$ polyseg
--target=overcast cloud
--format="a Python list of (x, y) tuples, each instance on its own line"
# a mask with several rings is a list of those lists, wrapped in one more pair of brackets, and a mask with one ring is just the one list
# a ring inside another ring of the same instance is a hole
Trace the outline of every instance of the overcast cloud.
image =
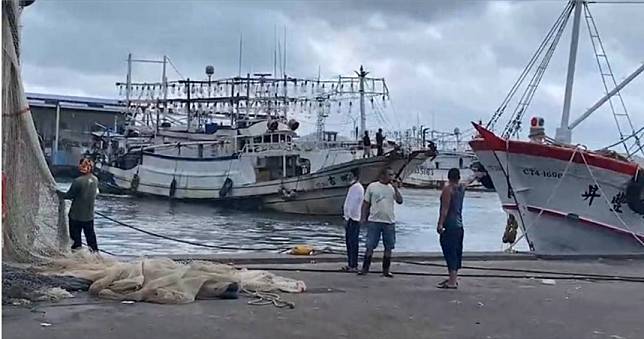
[[(166, 53), (182, 74), (194, 78), (204, 77), (204, 65), (213, 64), (219, 77), (237, 75), (239, 35), (243, 34), (244, 46), (242, 72), (272, 72), (275, 27), (280, 36), (287, 30), (287, 73), (292, 76), (313, 77), (320, 71), (323, 78), (350, 74), (362, 64), (375, 76), (387, 78), (392, 100), (385, 110), (388, 130), (407, 128), (419, 121), (440, 130), (467, 129), (471, 120), (487, 120), (500, 103), (549, 28), (566, 4), (562, 1), (240, 1), (234, 2), (191, 1), (38, 1), (23, 12), (23, 75), (27, 91), (60, 94), (117, 98), (119, 93), (113, 83), (125, 80), (127, 52), (132, 52), (136, 57), (160, 59)], [(590, 4), (618, 81), (624, 78), (644, 61), (644, 5)], [(553, 135), (560, 118), (569, 43), (569, 28), (561, 42), (527, 116), (538, 114), (545, 117), (548, 133)], [(579, 115), (601, 97), (603, 91), (585, 23), (583, 18), (572, 116)], [(598, 148), (617, 139), (617, 131), (608, 107), (604, 107), (575, 131), (573, 140)], [(644, 77), (640, 76), (623, 91), (624, 98), (636, 127), (644, 126)], [(133, 80), (159, 81), (160, 67), (136, 65)], [(329, 118), (328, 129), (346, 131), (353, 123), (346, 113)], [(385, 124), (370, 113), (368, 127), (375, 128)]]

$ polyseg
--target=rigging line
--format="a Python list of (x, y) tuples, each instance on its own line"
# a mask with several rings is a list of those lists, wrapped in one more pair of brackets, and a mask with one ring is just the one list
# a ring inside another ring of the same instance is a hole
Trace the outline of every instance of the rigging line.
[(513, 85), (510, 91), (485, 126), (492, 129), (502, 114), (521, 84), (532, 68), (548, 43), (565, 17), (568, 17), (572, 11), (572, 4), (569, 2), (548, 32), (537, 49), (520, 75)]
[(183, 79), (185, 79), (185, 77), (179, 72), (177, 68), (174, 64), (170, 58), (171, 57), (167, 57), (167, 59), (170, 64), (176, 73)]
[[(604, 199), (609, 207), (611, 206), (611, 202), (609, 201), (607, 196), (596, 178), (589, 165), (583, 153), (584, 152), (580, 152), (581, 157), (585, 165), (588, 172), (593, 180), (595, 185), (598, 187), (601, 194)], [(634, 238), (638, 243), (644, 247), (644, 241), (640, 239), (640, 236), (633, 231), (623, 220), (614, 208), (609, 208), (620, 222), (628, 231)]]
[[(521, 120), (529, 106), (540, 83), (562, 35), (570, 15), (566, 15), (558, 29), (540, 63), (523, 93), (508, 123), (504, 129), (503, 136), (509, 138), (514, 134), (518, 134), (520, 127)], [(572, 12), (572, 6), (569, 11)]]
[[(612, 86), (617, 87), (617, 83), (608, 57), (599, 34), (597, 26), (588, 6), (584, 3), (584, 14), (591, 41), (600, 75), (605, 92), (608, 96), (609, 91), (606, 76), (609, 76), (612, 82)], [(630, 127), (631, 133), (634, 133), (635, 128), (634, 128), (627, 109), (620, 91), (618, 91), (615, 95), (608, 100), (609, 106), (613, 116), (620, 138), (623, 139), (624, 135), (618, 116), (625, 116), (628, 126), (624, 126), (624, 128)], [(617, 113), (616, 108), (617, 104), (613, 104), (613, 98), (616, 96), (623, 111), (623, 115)], [(623, 145), (627, 154), (627, 158), (631, 156), (628, 145), (625, 142)], [(606, 73), (600, 59), (603, 56), (608, 73)], [(635, 139), (635, 143), (639, 145), (640, 141), (636, 135)]]

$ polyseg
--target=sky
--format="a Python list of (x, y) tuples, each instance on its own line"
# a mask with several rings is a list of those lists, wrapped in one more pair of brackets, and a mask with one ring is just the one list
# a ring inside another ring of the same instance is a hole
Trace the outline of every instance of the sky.
[[(239, 38), (243, 35), (242, 73), (272, 72), (275, 35), (286, 36), (287, 75), (306, 78), (335, 78), (339, 75), (350, 75), (362, 65), (374, 76), (386, 78), (391, 98), (377, 113), (367, 108), (367, 124), (369, 129), (402, 130), (418, 124), (445, 131), (469, 130), (471, 121), (487, 121), (503, 100), (549, 29), (566, 5), (565, 1), (534, 0), (514, 1), (379, 1), (306, 1), (302, 0), (270, 1), (86, 0), (38, 0), (23, 11), (22, 54), (23, 78), (27, 92), (114, 98), (120, 97), (116, 82), (125, 80), (128, 52), (136, 58), (160, 59), (167, 54), (181, 74), (192, 79), (203, 78), (205, 65), (215, 66), (215, 77), (237, 76), (239, 64)], [(635, 70), (644, 60), (644, 4), (598, 4), (589, 4), (618, 83)], [(530, 116), (545, 117), (547, 134), (553, 136), (560, 123), (572, 24), (571, 19), (524, 119), (526, 127)], [(595, 103), (604, 92), (585, 21), (582, 17), (571, 115), (573, 119)], [(605, 105), (573, 131), (573, 142), (597, 148), (618, 140), (618, 133), (609, 106)], [(644, 76), (640, 76), (621, 92), (636, 129), (644, 125)], [(327, 129), (348, 132), (356, 121), (355, 111), (334, 113), (327, 120)], [(160, 66), (135, 64), (132, 81), (160, 81)], [(170, 68), (168, 78), (177, 80), (180, 76)], [(312, 130), (312, 121), (304, 121), (303, 130)], [(502, 129), (506, 122), (503, 117), (496, 127)], [(514, 107), (509, 105), (506, 119)]]

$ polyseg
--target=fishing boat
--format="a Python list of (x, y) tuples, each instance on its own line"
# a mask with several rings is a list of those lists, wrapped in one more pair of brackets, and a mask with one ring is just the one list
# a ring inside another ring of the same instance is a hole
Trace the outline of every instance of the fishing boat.
[[(568, 2), (536, 53), (518, 80), (517, 85), (533, 74), (503, 132), (498, 134), (492, 130), (519, 86), (515, 86), (486, 125), (474, 124), (477, 134), (470, 144), (495, 187), (505, 211), (516, 219), (530, 249), (538, 254), (547, 255), (575, 254), (592, 255), (623, 255), (644, 253), (644, 170), (638, 156), (643, 154), (641, 139), (644, 135), (644, 128), (635, 128), (629, 116), (620, 91), (644, 70), (643, 64), (620, 83), (616, 81), (587, 1), (574, 0)], [(529, 141), (516, 140), (523, 117), (568, 20), (572, 15), (573, 23), (569, 63), (561, 124), (554, 139), (545, 135), (544, 118), (534, 117), (530, 120)], [(604, 96), (570, 124), (570, 108), (581, 17), (586, 20), (605, 92)], [(571, 142), (572, 131), (605, 103), (609, 104), (620, 134), (618, 142), (595, 151)], [(614, 151), (614, 147), (621, 147), (621, 152)]]
[[(101, 185), (106, 191), (184, 199), (209, 200), (239, 208), (268, 209), (295, 214), (340, 215), (346, 192), (354, 180), (353, 173), (359, 170), (361, 183), (366, 184), (376, 180), (382, 168), (392, 168), (401, 178), (434, 154), (434, 150), (425, 148), (409, 150), (389, 146), (381, 156), (363, 157), (363, 148), (357, 140), (337, 140), (337, 133), (324, 129), (324, 119), (328, 116), (331, 103), (349, 97), (359, 99), (361, 110), (361, 134), (366, 128), (364, 102), (374, 96), (385, 97), (389, 94), (383, 79), (369, 78), (362, 67), (355, 77), (340, 77), (336, 80), (309, 80), (286, 77), (274, 78), (267, 74), (203, 81), (184, 80), (157, 84), (123, 84), (129, 89), (133, 85), (146, 91), (156, 85), (164, 99), (134, 101), (127, 95), (130, 116), (140, 123), (131, 125), (123, 135), (113, 135), (106, 139), (102, 133), (96, 133)], [(296, 132), (300, 123), (287, 115), (297, 109), (318, 111), (317, 138), (313, 140), (301, 140)], [(176, 86), (175, 97), (168, 98), (167, 87)], [(371, 85), (368, 92), (364, 90), (366, 81)]]
[[(475, 154), (470, 150), (468, 145), (462, 141), (462, 132), (456, 127), (453, 132), (444, 132), (433, 130), (423, 129), (422, 126), (416, 130), (426, 138), (420, 137), (421, 144), (428, 144), (427, 140), (437, 149), (437, 154), (435, 158), (427, 160), (404, 178), (403, 183), (406, 187), (439, 189), (443, 187), (448, 180), (447, 173), (452, 168), (458, 168), (461, 173), (461, 177), (466, 178), (470, 177), (473, 173), (470, 167), (477, 162)], [(479, 182), (469, 187), (472, 189), (480, 187)]]

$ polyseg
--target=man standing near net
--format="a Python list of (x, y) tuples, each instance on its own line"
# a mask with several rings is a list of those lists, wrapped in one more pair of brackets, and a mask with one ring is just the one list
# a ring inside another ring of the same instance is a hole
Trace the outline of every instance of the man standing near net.
[(79, 166), (80, 176), (73, 181), (70, 189), (66, 192), (59, 192), (64, 199), (73, 200), (69, 212), (69, 228), (70, 236), (73, 241), (72, 250), (76, 250), (82, 248), (82, 242), (81, 233), (84, 233), (88, 245), (91, 252), (98, 252), (98, 247), (94, 227), (94, 212), (95, 200), (98, 193), (98, 179), (92, 174), (94, 163), (89, 159), (82, 159)]
[(382, 235), (384, 250), (382, 266), (383, 268), (383, 276), (392, 278), (393, 276), (390, 271), (392, 252), (395, 246), (395, 224), (394, 201), (398, 204), (403, 204), (403, 198), (399, 191), (400, 181), (394, 179), (394, 171), (390, 168), (384, 168), (379, 175), (379, 180), (370, 184), (366, 189), (361, 214), (361, 224), (367, 224), (367, 238), (366, 249), (362, 269), (358, 275), (364, 275), (368, 273), (371, 262), (374, 249), (376, 248)]

